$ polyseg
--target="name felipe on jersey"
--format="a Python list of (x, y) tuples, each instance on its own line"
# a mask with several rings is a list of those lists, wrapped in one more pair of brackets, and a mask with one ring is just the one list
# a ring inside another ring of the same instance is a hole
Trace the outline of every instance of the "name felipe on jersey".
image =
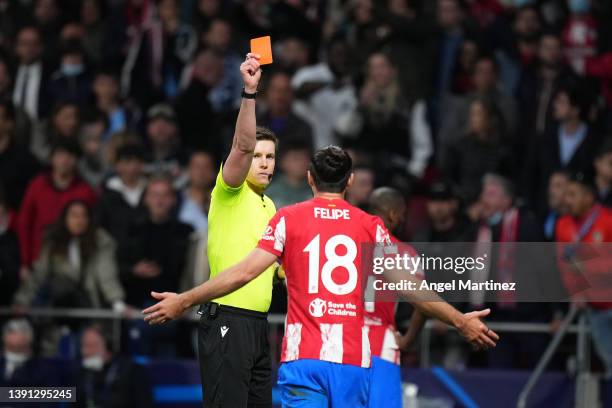
[(334, 220), (341, 219), (350, 220), (349, 209), (332, 208), (328, 208), (314, 207), (314, 217), (322, 219), (330, 219)]

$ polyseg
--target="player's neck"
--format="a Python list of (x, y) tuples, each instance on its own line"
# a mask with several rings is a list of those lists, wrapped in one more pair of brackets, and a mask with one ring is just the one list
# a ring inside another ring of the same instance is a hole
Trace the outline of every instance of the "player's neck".
[(315, 192), (314, 197), (316, 198), (328, 200), (344, 200), (344, 196), (345, 196), (343, 192), (341, 193), (320, 192), (319, 192)]

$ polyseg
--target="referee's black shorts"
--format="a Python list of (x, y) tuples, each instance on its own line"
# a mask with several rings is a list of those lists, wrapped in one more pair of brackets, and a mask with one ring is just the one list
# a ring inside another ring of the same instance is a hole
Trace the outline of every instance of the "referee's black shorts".
[(198, 328), (198, 354), (202, 383), (204, 408), (268, 408), (272, 406), (272, 385), (268, 331), (267, 314), (259, 312), (212, 303), (200, 307), (201, 318)]

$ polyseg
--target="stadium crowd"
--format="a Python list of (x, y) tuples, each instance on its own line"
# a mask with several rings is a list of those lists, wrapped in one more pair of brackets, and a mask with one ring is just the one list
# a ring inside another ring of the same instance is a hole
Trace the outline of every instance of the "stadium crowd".
[[(405, 223), (397, 234), (402, 240), (425, 242), (535, 242), (577, 239), (569, 232), (574, 222), (591, 214), (600, 234), (579, 233), (578, 241), (612, 241), (612, 163), (612, 25), (612, 3), (601, 0), (331, 0), (324, 2), (313, 0), (0, 0), (0, 304), (22, 315), (29, 307), (110, 308), (130, 316), (151, 305), (150, 290), (175, 291), (187, 289), (206, 279), (208, 264), (205, 256), (208, 204), (220, 164), (229, 150), (241, 96), (240, 64), (252, 37), (272, 35), (275, 64), (265, 66), (258, 98), (258, 124), (270, 128), (279, 138), (278, 173), (267, 192), (279, 209), (312, 196), (305, 177), (313, 150), (331, 144), (349, 148), (355, 162), (355, 182), (348, 195), (349, 202), (367, 210), (370, 194), (378, 185), (400, 189), (409, 204)], [(152, 329), (140, 320), (129, 323), (124, 347), (132, 353), (167, 357), (192, 355), (189, 327), (179, 322)], [(498, 367), (533, 366), (548, 342), (549, 335), (508, 334), (483, 364)], [(99, 340), (103, 331), (68, 321), (37, 321), (37, 348), (40, 355), (56, 355), (67, 332), (80, 333), (81, 349)], [(11, 320), (3, 330), (4, 371), (0, 373), (1, 385), (32, 355), (32, 330), (24, 320)], [(494, 310), (492, 318), (508, 321), (551, 323), (558, 320), (566, 305), (526, 303)], [(612, 366), (612, 303), (588, 306), (593, 327), (602, 333), (596, 349), (609, 370)], [(469, 352), (449, 334), (437, 336), (440, 363), (455, 367), (469, 364)], [(272, 312), (284, 312), (285, 294), (281, 284), (276, 290)], [(83, 356), (84, 370), (101, 364)]]

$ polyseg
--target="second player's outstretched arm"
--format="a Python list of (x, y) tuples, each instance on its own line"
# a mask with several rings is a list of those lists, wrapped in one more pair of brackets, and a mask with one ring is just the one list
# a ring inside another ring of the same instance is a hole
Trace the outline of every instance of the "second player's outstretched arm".
[[(400, 292), (400, 295), (425, 315), (439, 320), (456, 328), (465, 340), (469, 342), (477, 348), (483, 348), (494, 347), (499, 337), (495, 332), (489, 329), (480, 319), (490, 313), (489, 309), (464, 314), (460, 312), (451, 305), (438, 296), (436, 292), (429, 290), (405, 290)], [(415, 276), (403, 271), (391, 270), (385, 272), (385, 277), (388, 282), (413, 281), (419, 287), (418, 283), (419, 281)]]
[[(224, 164), (222, 172), (223, 179), (226, 184), (232, 187), (237, 187), (243, 184), (247, 176), (251, 164), (253, 153), (256, 143), (256, 121), (255, 100), (243, 98), (241, 104), (237, 120), (231, 149), (228, 157)], [(259, 63), (255, 55), (247, 54), (247, 58), (240, 67), (245, 92), (250, 93), (256, 93), (261, 74)]]

